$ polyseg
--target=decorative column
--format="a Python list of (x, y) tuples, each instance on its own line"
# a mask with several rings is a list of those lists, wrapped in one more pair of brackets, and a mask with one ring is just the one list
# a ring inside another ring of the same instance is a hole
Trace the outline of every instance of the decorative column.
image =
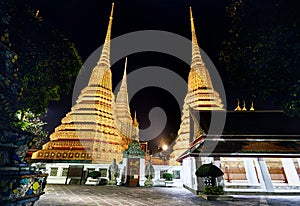
[(191, 170), (189, 158), (190, 157), (183, 159), (182, 163), (183, 177), (183, 184), (189, 187), (191, 187), (190, 176), (190, 172)]
[(300, 158), (297, 158), (298, 166), (299, 169), (300, 167)]
[(274, 190), (270, 175), (268, 169), (267, 165), (264, 159), (265, 158), (254, 158), (255, 164), (257, 169), (258, 175), (260, 182), (262, 190), (268, 192), (274, 192)]
[(141, 158), (140, 161), (140, 173), (139, 184), (140, 186), (144, 186), (145, 178), (146, 180), (145, 175), (145, 158)]
[[(202, 192), (204, 188), (204, 179), (200, 177), (197, 177), (197, 191)], [(202, 164), (202, 162), (201, 157), (197, 157), (199, 158), (196, 158), (196, 171)]]
[(196, 162), (194, 157), (188, 157), (184, 159), (183, 158), (182, 170), (183, 168), (183, 173), (184, 177), (183, 180), (184, 185), (196, 191), (197, 190), (196, 177), (195, 173), (196, 169)]
[(195, 174), (197, 168), (196, 167), (196, 161), (195, 157), (190, 157), (191, 165), (190, 175), (191, 177), (191, 184), (193, 189), (197, 191), (197, 178)]
[(284, 171), (286, 175), (287, 179), (289, 185), (298, 186), (300, 186), (300, 184), (299, 177), (297, 172), (293, 161), (292, 158), (281, 158), (282, 163), (283, 165)]
[(257, 185), (259, 184), (258, 181), (256, 174), (255, 168), (253, 163), (253, 159), (251, 158), (243, 158), (246, 174), (247, 179), (249, 184), (252, 185)]

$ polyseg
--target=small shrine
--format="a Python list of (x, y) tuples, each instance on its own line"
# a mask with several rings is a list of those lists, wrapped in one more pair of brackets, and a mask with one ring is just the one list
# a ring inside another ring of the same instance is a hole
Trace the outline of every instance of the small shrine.
[(121, 181), (123, 185), (131, 187), (135, 187), (139, 186), (144, 183), (145, 176), (144, 172), (145, 166), (145, 153), (141, 148), (140, 142), (136, 140), (133, 140), (129, 145), (128, 149), (123, 152), (123, 161), (124, 169)]

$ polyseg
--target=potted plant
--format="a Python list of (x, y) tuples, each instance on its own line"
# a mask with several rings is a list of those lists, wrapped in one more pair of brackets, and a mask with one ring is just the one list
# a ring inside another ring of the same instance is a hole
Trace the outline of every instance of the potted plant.
[(89, 173), (88, 176), (87, 180), (86, 180), (85, 184), (90, 185), (98, 185), (100, 183), (101, 179), (101, 172), (97, 171), (93, 171)]
[(166, 181), (172, 181), (173, 179), (173, 174), (169, 173), (165, 173), (164, 172), (163, 177)]
[(173, 179), (173, 174), (169, 173), (165, 173), (164, 172), (163, 177), (165, 180), (165, 185), (168, 186), (173, 186), (173, 182), (174, 184)]
[(101, 172), (99, 171), (93, 171), (89, 173), (88, 176), (89, 177), (94, 178), (92, 179), (96, 179), (100, 177), (101, 177)]

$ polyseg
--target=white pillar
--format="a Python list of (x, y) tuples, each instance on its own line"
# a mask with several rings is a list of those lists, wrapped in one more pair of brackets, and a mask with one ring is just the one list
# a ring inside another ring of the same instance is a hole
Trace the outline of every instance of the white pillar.
[(183, 184), (188, 186), (191, 187), (190, 176), (190, 169), (191, 171), (189, 158), (188, 156), (187, 158), (183, 159), (182, 163), (183, 177)]
[(197, 178), (195, 174), (197, 168), (196, 167), (196, 162), (195, 157), (190, 157), (191, 159), (190, 158), (191, 162), (191, 168), (190, 173), (191, 171), (190, 175), (191, 173), (190, 177), (191, 175), (191, 180), (192, 188), (196, 190), (198, 189), (197, 186), (197, 180), (196, 180)]
[(300, 167), (300, 158), (297, 158), (298, 166), (299, 169)]
[(286, 177), (289, 185), (300, 186), (300, 184), (299, 177), (297, 172), (293, 161), (292, 158), (281, 158), (281, 159), (283, 166)]
[[(224, 174), (223, 176), (216, 178), (216, 181), (217, 185), (215, 186), (220, 186), (224, 187)], [(214, 165), (217, 166), (221, 171), (221, 162), (220, 157), (214, 157)]]
[(183, 160), (183, 166), (182, 164), (183, 174), (184, 175), (183, 180), (185, 185), (193, 189), (197, 190), (196, 177), (195, 173), (196, 169), (195, 170), (196, 166), (195, 158), (193, 157), (188, 157), (184, 159)]
[(140, 158), (140, 169), (139, 167), (140, 171), (139, 178), (139, 182), (140, 186), (144, 186), (145, 176), (145, 160), (144, 158)]
[(258, 181), (255, 169), (253, 162), (253, 159), (251, 158), (243, 158), (246, 174), (247, 180), (250, 185), (257, 185), (259, 184)]
[[(197, 182), (197, 191), (203, 191), (204, 187), (204, 181), (202, 177), (198, 177), (196, 178)], [(202, 164), (201, 157), (197, 157), (196, 160), (196, 168), (195, 172)]]
[(274, 190), (270, 175), (268, 169), (267, 165), (264, 159), (265, 158), (256, 158), (254, 159), (258, 174), (259, 179), (260, 181), (261, 187), (263, 191), (272, 192), (274, 192)]

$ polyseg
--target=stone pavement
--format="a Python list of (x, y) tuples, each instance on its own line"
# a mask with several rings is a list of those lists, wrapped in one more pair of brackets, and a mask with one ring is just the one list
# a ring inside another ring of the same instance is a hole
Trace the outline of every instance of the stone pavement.
[(234, 201), (208, 201), (204, 200), (187, 190), (183, 188), (174, 187), (170, 188), (164, 187), (155, 187), (149, 188), (141, 187), (133, 188), (117, 186), (96, 186), (74, 185), (47, 185), (45, 191), (46, 192), (34, 206), (71, 206), (75, 205), (80, 206), (87, 205), (92, 206), (101, 205), (105, 206), (114, 205), (114, 206), (119, 205), (152, 206), (156, 205), (163, 206), (170, 206), (179, 205), (190, 206), (194, 205), (213, 206), (238, 206), (242, 205), (247, 206), (266, 206), (270, 205), (279, 206), (300, 206), (300, 196), (235, 196)]

